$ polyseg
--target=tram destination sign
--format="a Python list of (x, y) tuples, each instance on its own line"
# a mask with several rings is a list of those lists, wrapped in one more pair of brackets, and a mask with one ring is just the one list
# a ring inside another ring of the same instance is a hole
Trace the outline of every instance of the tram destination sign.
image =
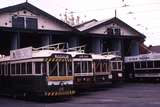
[(53, 59), (54, 58), (65, 59), (67, 59), (71, 57), (71, 56), (67, 54), (52, 54)]
[(125, 57), (125, 62), (130, 62), (137, 61), (141, 61), (154, 60), (160, 60), (160, 54), (158, 53), (152, 53), (148, 54), (144, 54), (135, 56)]
[(92, 58), (91, 55), (85, 54), (80, 54), (75, 56), (77, 58)]
[(16, 60), (23, 59), (32, 58), (32, 47), (29, 47), (25, 48), (13, 50), (10, 51), (10, 56), (12, 60)]

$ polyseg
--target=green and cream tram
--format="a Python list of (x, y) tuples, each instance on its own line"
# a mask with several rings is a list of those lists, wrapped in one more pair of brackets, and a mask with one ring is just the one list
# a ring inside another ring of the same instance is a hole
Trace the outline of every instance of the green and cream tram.
[(94, 79), (95, 85), (98, 86), (103, 86), (107, 84), (111, 84), (112, 82), (112, 73), (110, 69), (109, 59), (108, 59), (104, 56), (100, 54), (91, 54), (93, 61), (92, 65), (93, 64)]
[(125, 69), (126, 79), (129, 80), (147, 81), (159, 81), (160, 79), (160, 53), (151, 53), (147, 54), (143, 54), (135, 56), (133, 56), (125, 57)]
[(70, 51), (72, 52), (67, 52), (68, 55), (69, 53), (72, 57), (73, 59), (73, 63), (74, 79), (74, 83), (75, 89), (84, 89), (93, 87), (94, 83), (93, 77), (92, 62), (93, 61), (91, 55), (89, 54), (76, 51)]
[(24, 96), (69, 96), (75, 94), (75, 92), (73, 88), (73, 81), (72, 60), (72, 56), (69, 54), (64, 53), (64, 52), (46, 49), (44, 50), (35, 50), (31, 47), (26, 47), (28, 48), (16, 49), (18, 50), (13, 50), (10, 52), (10, 56), (4, 56), (0, 58), (0, 93), (5, 95)]
[(118, 83), (123, 81), (123, 74), (124, 76), (123, 69), (123, 62), (121, 56), (113, 54), (107, 54), (102, 56), (107, 57), (105, 58), (109, 60), (109, 69), (112, 75), (112, 83)]

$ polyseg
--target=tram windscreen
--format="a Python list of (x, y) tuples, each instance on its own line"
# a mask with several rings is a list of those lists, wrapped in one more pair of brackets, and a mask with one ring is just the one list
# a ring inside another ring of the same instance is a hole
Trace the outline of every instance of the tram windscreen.
[(58, 68), (57, 70), (58, 66), (58, 62), (50, 62), (49, 65), (49, 75), (52, 76), (58, 76)]
[(112, 69), (117, 69), (117, 62), (112, 62)]
[(107, 66), (105, 62), (102, 62), (102, 72), (106, 72), (107, 70)]
[(82, 63), (82, 73), (87, 73), (88, 69), (88, 63), (89, 62), (85, 61), (83, 62)]
[(141, 62), (141, 66), (142, 68), (146, 68), (147, 66), (146, 67), (146, 62), (144, 61), (145, 62)]
[(52, 76), (67, 76), (67, 75), (71, 76), (72, 74), (72, 63), (67, 61), (60, 61), (56, 62), (58, 61), (52, 61), (54, 62), (49, 62), (49, 75)]
[(66, 62), (59, 62), (59, 76), (66, 76)]
[(118, 68), (119, 70), (123, 68), (121, 68), (122, 66), (122, 62), (118, 62)]
[(135, 68), (140, 68), (140, 63), (139, 62), (135, 62)]

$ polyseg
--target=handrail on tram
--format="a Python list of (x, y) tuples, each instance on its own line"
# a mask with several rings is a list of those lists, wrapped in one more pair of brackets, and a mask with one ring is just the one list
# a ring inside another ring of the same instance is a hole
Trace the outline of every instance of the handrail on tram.
[(35, 51), (42, 50), (64, 50), (65, 46), (68, 47), (68, 43), (55, 43), (57, 44), (52, 44), (40, 47), (36, 48), (31, 48)]
[(62, 51), (69, 52), (74, 51), (84, 53), (85, 51), (85, 45), (80, 45), (82, 46), (78, 46), (65, 49)]

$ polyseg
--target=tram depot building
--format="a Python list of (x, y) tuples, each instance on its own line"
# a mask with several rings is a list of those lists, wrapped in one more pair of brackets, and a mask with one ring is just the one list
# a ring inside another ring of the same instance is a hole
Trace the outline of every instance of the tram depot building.
[(136, 55), (140, 54), (140, 44), (144, 43), (145, 36), (124, 22), (118, 18), (114, 17), (110, 19), (102, 21), (92, 20), (79, 25), (73, 27), (69, 25), (49, 14), (43, 11), (29, 3), (26, 2), (24, 3), (0, 9), (0, 54), (8, 55), (10, 52), (10, 50), (27, 47), (30, 46), (34, 47), (38, 47), (55, 43), (66, 42), (69, 44), (69, 47), (84, 45), (86, 46), (85, 51), (85, 52), (92, 53), (101, 53), (109, 51), (119, 51), (122, 56), (127, 56)]

